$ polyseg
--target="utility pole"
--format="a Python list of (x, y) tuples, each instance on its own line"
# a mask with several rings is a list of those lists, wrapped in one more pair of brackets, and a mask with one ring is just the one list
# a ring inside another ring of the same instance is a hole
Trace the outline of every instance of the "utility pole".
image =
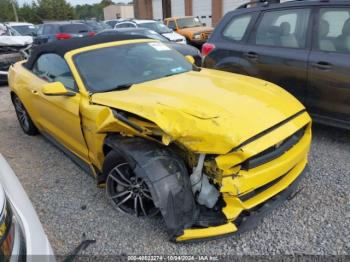
[(16, 22), (18, 22), (19, 21), (16, 7), (15, 2), (15, 0), (10, 0), (13, 8), (13, 12), (14, 12)]

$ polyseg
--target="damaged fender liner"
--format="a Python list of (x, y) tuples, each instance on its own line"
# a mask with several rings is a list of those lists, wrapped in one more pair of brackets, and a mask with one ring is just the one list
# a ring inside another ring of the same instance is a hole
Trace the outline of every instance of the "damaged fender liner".
[[(193, 196), (188, 173), (185, 165), (182, 159), (177, 156), (172, 150), (154, 142), (148, 141), (141, 138), (128, 138), (130, 139), (121, 138), (115, 135), (108, 135), (105, 140), (105, 144), (109, 146), (127, 160), (134, 172), (136, 176), (143, 178), (146, 182), (151, 192), (155, 206), (159, 209), (165, 221), (168, 233), (172, 240), (182, 234), (184, 229), (192, 227), (195, 222), (199, 212)], [(109, 174), (102, 174), (105, 176)]]

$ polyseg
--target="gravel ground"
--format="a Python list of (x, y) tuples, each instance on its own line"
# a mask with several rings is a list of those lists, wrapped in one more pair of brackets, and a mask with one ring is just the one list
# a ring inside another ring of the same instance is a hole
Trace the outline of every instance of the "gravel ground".
[(235, 235), (228, 238), (193, 244), (175, 244), (168, 241), (163, 223), (160, 218), (150, 219), (137, 218), (114, 211), (107, 202), (103, 190), (96, 188), (94, 180), (83, 172), (65, 155), (41, 136), (31, 137), (25, 135), (19, 127), (9, 96), (8, 87), (0, 87), (0, 152), (5, 156), (16, 173), (34, 205), (45, 230), (56, 254), (65, 255), (79, 244), (84, 234), (89, 239), (96, 239), (96, 243), (88, 247), (83, 254), (89, 255), (94, 254), (114, 255), (123, 254), (146, 254), (241, 255), (246, 254), (255, 255), (292, 254), (350, 255), (350, 132), (328, 127), (315, 125), (312, 151), (310, 155), (310, 171), (300, 185), (302, 191), (293, 199), (285, 204), (263, 220), (257, 228), (240, 236)]

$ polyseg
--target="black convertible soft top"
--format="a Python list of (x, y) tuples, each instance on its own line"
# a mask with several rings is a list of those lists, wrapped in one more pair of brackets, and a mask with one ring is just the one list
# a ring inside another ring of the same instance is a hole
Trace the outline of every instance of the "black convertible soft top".
[(85, 47), (103, 43), (110, 42), (127, 40), (142, 39), (150, 39), (144, 36), (130, 35), (97, 35), (99, 36), (79, 38), (74, 38), (67, 40), (59, 40), (49, 43), (38, 46), (34, 48), (28, 60), (24, 65), (27, 69), (31, 69), (36, 61), (42, 54), (49, 53), (53, 53), (58, 55), (62, 57), (69, 51)]

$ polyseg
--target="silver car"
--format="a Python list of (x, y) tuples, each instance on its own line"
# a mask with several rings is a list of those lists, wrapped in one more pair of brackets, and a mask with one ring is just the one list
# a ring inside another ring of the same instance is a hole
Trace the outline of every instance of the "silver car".
[(1, 154), (0, 155), (0, 241), (0, 261), (39, 261), (55, 261), (52, 249), (38, 217), (27, 195), (15, 174)]

